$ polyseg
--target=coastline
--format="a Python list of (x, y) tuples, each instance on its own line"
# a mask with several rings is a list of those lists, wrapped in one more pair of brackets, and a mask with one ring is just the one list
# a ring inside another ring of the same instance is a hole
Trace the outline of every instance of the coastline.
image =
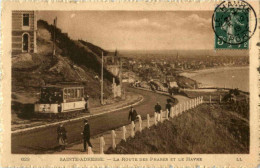
[(236, 66), (232, 67), (220, 67), (212, 68), (197, 70), (193, 71), (185, 72), (180, 73), (180, 75), (190, 78), (191, 78), (198, 75), (208, 74), (211, 73), (224, 71), (229, 70), (247, 69), (250, 67), (248, 66)]

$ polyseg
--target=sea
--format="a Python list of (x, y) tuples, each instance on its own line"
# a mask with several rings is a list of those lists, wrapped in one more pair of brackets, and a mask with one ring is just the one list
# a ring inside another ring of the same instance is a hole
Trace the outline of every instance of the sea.
[(235, 68), (233, 69), (231, 68), (223, 70), (210, 71), (207, 73), (197, 73), (197, 74), (192, 76), (191, 78), (201, 83), (206, 86), (219, 87), (234, 88), (238, 88), (243, 91), (249, 92), (249, 66), (248, 68), (242, 67), (244, 68)]

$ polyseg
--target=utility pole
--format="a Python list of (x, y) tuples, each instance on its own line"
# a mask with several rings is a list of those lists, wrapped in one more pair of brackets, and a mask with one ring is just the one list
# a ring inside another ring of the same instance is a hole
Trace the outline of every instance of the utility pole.
[(101, 72), (101, 105), (103, 105), (103, 50), (102, 52), (102, 59)]
[(55, 47), (56, 37), (55, 28), (56, 30), (57, 18), (56, 16), (54, 20), (53, 33), (53, 57), (54, 57), (56, 53), (55, 49), (56, 51)]
[[(125, 89), (122, 82), (122, 76), (123, 72), (122, 65), (122, 58), (119, 57), (119, 63), (120, 67), (119, 74), (119, 80), (121, 88), (121, 97), (125, 97)], [(116, 52), (116, 55), (118, 55), (117, 49), (115, 52)]]
[(123, 85), (122, 80), (122, 72), (123, 74), (122, 69), (122, 60), (120, 57), (120, 72), (119, 70), (120, 74), (119, 72), (120, 77), (119, 75), (121, 89), (121, 98), (125, 96), (124, 94), (125, 94)]
[(120, 77), (119, 75), (120, 79), (120, 83), (122, 86), (122, 72), (123, 74), (122, 67), (122, 59), (120, 57), (120, 75), (119, 73)]

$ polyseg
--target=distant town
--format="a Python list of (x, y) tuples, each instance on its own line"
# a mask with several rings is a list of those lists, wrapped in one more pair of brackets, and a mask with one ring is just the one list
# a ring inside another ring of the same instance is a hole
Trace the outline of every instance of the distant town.
[[(245, 66), (249, 65), (249, 56), (181, 56), (177, 54), (176, 56), (169, 55), (161, 57), (142, 56), (138, 57), (123, 57), (123, 70), (124, 68), (123, 77), (123, 81), (128, 82), (133, 82), (137, 80), (144, 81), (158, 81), (162, 83), (177, 82), (177, 77), (183, 72), (188, 72), (212, 68), (226, 67)], [(173, 85), (176, 85), (178, 88), (177, 83)]]

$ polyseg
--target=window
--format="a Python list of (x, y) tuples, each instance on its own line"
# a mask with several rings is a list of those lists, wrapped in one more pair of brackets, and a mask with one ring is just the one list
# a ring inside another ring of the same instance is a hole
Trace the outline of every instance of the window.
[(81, 91), (82, 93), (82, 97), (84, 97), (84, 89), (82, 87)]
[(77, 98), (80, 98), (81, 96), (80, 89), (77, 89)]
[(68, 99), (67, 98), (68, 93), (67, 95), (67, 89), (64, 89), (64, 99)]
[(29, 14), (23, 14), (23, 26), (29, 26)]
[(74, 98), (77, 98), (77, 89), (73, 89), (74, 91)]
[(74, 90), (75, 89), (70, 89), (71, 93), (71, 98), (74, 98), (75, 97)]
[(23, 52), (29, 52), (29, 35), (27, 34), (23, 34), (23, 41), (22, 45), (24, 46), (22, 46)]
[(84, 97), (83, 96), (83, 94), (82, 89), (79, 89), (80, 94), (80, 98)]
[(68, 97), (66, 98), (70, 99), (71, 97), (71, 89), (68, 89)]

